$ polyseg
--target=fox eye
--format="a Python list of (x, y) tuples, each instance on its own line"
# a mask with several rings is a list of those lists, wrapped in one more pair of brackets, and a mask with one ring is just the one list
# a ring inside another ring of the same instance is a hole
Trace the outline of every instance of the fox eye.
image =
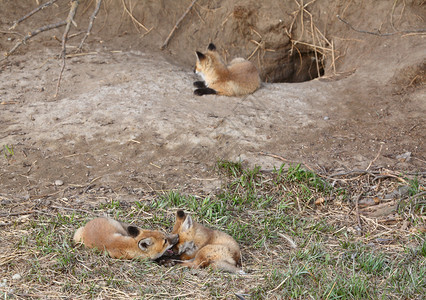
[(163, 246), (167, 243), (167, 239), (164, 239)]

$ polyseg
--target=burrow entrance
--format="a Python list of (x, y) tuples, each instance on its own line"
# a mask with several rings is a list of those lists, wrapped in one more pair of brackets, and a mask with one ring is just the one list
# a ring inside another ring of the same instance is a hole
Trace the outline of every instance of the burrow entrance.
[(299, 52), (291, 54), (291, 55), (282, 51), (277, 51), (270, 54), (265, 58), (260, 70), (262, 80), (265, 82), (274, 83), (282, 83), (284, 82), (293, 83), (309, 81), (324, 75), (324, 58), (320, 53), (311, 51)]

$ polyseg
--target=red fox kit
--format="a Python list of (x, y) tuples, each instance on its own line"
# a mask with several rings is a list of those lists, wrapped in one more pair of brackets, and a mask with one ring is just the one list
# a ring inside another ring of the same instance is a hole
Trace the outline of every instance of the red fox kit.
[(210, 265), (214, 268), (233, 273), (245, 274), (240, 268), (241, 264), (240, 248), (238, 244), (232, 237), (225, 233), (220, 231), (209, 229), (198, 223), (194, 222), (190, 216), (179, 210), (176, 215), (176, 221), (172, 233), (179, 235), (179, 240), (174, 249), (183, 261), (182, 265), (193, 268), (205, 267)]
[(139, 229), (138, 227), (118, 222), (118, 221), (106, 218), (95, 218), (87, 223), (84, 227), (79, 228), (74, 235), (74, 240), (76, 243), (81, 242), (88, 248), (95, 248), (101, 251), (106, 250), (111, 257), (128, 259), (139, 258), (147, 258), (153, 260), (157, 259), (176, 244), (178, 240), (178, 234), (167, 236), (163, 232)]
[(194, 82), (194, 86), (197, 88), (193, 94), (201, 96), (207, 94), (214, 94), (230, 96), (238, 96), (250, 94), (256, 91), (260, 86), (261, 82), (257, 68), (249, 61), (242, 58), (234, 58), (228, 66), (224, 64), (216, 50), (215, 44), (209, 44), (207, 53), (196, 52), (197, 57), (196, 66), (194, 72), (201, 75), (204, 81), (198, 81)]

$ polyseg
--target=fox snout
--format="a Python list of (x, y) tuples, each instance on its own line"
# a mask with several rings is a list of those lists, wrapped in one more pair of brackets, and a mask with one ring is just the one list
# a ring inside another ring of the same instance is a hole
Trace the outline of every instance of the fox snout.
[(173, 246), (177, 244), (179, 240), (179, 238), (178, 234), (172, 234), (168, 236), (167, 239), (169, 243), (169, 244)]

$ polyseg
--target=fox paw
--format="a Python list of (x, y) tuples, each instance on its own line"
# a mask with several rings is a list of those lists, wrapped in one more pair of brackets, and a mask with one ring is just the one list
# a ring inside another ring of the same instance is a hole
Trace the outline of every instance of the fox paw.
[(167, 258), (163, 258), (158, 260), (157, 259), (157, 263), (160, 265), (167, 267), (171, 267), (177, 264), (176, 260)]
[(208, 94), (217, 94), (217, 93), (214, 89), (208, 88), (199, 88), (194, 91), (194, 93), (195, 95), (200, 96)]
[(204, 81), (196, 81), (193, 83), (194, 87), (199, 88), (206, 88), (206, 85)]
[(203, 91), (200, 89), (196, 89), (195, 91), (194, 89), (194, 94), (198, 96), (200, 96), (204, 95)]

